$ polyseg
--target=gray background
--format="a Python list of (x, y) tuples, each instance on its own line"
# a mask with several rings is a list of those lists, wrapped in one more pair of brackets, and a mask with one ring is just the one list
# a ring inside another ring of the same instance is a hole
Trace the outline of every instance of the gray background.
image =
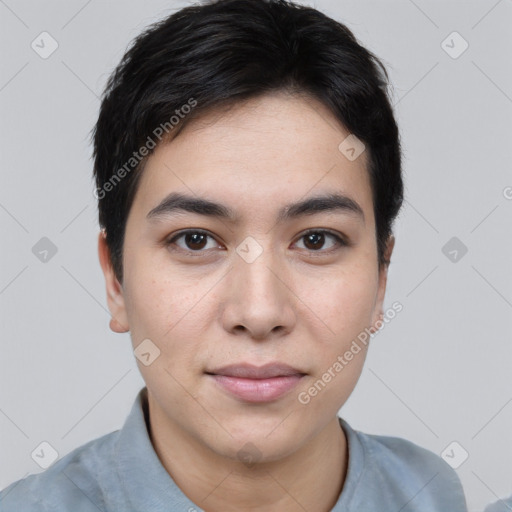
[[(481, 511), (485, 504), (512, 493), (512, 440), (511, 327), (512, 313), (511, 240), (512, 196), (511, 150), (512, 86), (512, 1), (320, 1), (310, 4), (348, 25), (362, 43), (381, 57), (390, 71), (396, 112), (402, 134), (407, 201), (395, 227), (397, 242), (390, 271), (386, 306), (400, 300), (405, 309), (375, 337), (363, 376), (341, 414), (356, 428), (369, 432), (405, 437), (440, 454), (454, 440), (470, 454), (458, 470), (467, 494), (470, 511)], [(49, 442), (61, 456), (85, 442), (121, 426), (142, 383), (127, 336), (109, 332), (103, 279), (96, 255), (97, 224), (88, 135), (96, 119), (103, 85), (129, 43), (146, 25), (187, 4), (173, 1), (46, 1), (0, 0), (0, 32), (2, 55), (0, 67), (1, 157), (0, 221), (2, 232), (0, 287), (1, 328), (0, 389), (0, 489), (19, 478), (42, 470), (30, 456), (43, 440)], [(60, 46), (51, 56), (43, 60), (30, 46), (43, 30), (49, 32)], [(58, 252), (43, 263), (31, 250), (42, 237), (50, 238)], [(452, 262), (441, 249), (455, 235), (469, 250)], [(444, 50), (459, 53), (463, 41), (446, 37), (456, 30), (470, 46), (455, 59)]]

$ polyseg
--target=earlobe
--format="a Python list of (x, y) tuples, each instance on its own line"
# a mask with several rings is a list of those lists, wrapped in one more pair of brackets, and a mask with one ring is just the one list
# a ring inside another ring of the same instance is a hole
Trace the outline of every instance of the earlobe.
[(373, 334), (377, 333), (382, 325), (378, 326), (379, 322), (383, 322), (383, 318), (384, 316), (382, 312), (382, 310), (378, 315), (377, 319), (373, 322), (369, 330), (371, 334)]
[(110, 327), (113, 332), (120, 333), (124, 333), (129, 331), (129, 326), (122, 287), (116, 276), (111, 263), (110, 251), (107, 244), (105, 231), (101, 229), (98, 239), (98, 254), (102, 270), (104, 275), (106, 288), (108, 306), (112, 317), (110, 321)]
[(394, 235), (391, 234), (388, 238), (386, 245), (386, 246), (384, 253), (384, 259), (386, 263), (386, 273), (389, 266), (391, 258), (391, 255), (393, 251), (395, 243), (395, 239)]
[(379, 279), (377, 296), (376, 307), (374, 314), (374, 320), (371, 329), (372, 333), (377, 332), (379, 329), (376, 324), (382, 325), (384, 315), (383, 306), (386, 289), (388, 271), (392, 253), (395, 243), (395, 239), (393, 235), (390, 235), (387, 241), (385, 250), (383, 255), (385, 262), (379, 270)]
[(112, 317), (109, 324), (110, 328), (113, 332), (120, 333), (124, 333), (129, 332), (129, 328), (121, 324), (116, 318)]

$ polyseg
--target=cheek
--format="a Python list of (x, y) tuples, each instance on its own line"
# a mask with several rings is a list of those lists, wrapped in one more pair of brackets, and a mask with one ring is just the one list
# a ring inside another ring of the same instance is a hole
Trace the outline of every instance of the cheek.
[(306, 304), (312, 309), (316, 316), (322, 320), (322, 325), (327, 328), (328, 337), (321, 337), (329, 340), (329, 344), (340, 348), (340, 343), (348, 343), (362, 331), (371, 324), (373, 311), (377, 293), (377, 279), (374, 271), (369, 268), (354, 268), (341, 271), (336, 275), (324, 280), (320, 286), (317, 281), (313, 286), (304, 286), (303, 296), (307, 298)]
[(313, 374), (302, 389), (298, 397), (299, 402), (311, 416), (324, 415), (326, 411), (334, 415), (344, 404), (352, 392), (360, 376), (366, 357), (368, 345), (357, 338), (370, 325), (377, 291), (376, 278), (370, 267), (363, 270), (355, 268), (341, 272), (334, 279), (326, 280), (322, 289), (315, 288), (315, 293), (310, 293), (308, 303), (316, 305), (320, 308), (316, 312), (323, 322), (317, 331), (310, 333), (312, 341), (311, 349)]
[[(126, 251), (124, 261), (125, 275), (124, 294), (127, 311), (130, 321), (130, 329), (132, 333), (136, 330), (149, 329), (155, 335), (160, 332), (160, 336), (165, 326), (165, 320), (176, 307), (174, 298), (179, 287), (164, 270), (164, 266), (157, 263), (149, 250), (141, 249), (139, 250)], [(146, 336), (146, 333), (139, 333)]]
[(191, 364), (197, 351), (196, 340), (200, 340), (204, 331), (205, 315), (203, 298), (205, 291), (204, 286), (195, 280), (185, 279), (177, 274), (171, 274), (159, 265), (153, 265), (142, 257), (135, 259), (132, 254), (132, 259), (126, 267), (132, 270), (125, 276), (125, 302), (130, 325), (130, 331), (134, 347), (147, 337), (155, 343), (164, 357), (160, 361), (168, 360), (169, 368), (186, 364)]

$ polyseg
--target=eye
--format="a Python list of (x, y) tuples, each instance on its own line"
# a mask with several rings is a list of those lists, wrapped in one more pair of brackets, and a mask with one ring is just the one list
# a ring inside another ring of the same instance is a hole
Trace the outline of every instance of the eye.
[[(304, 248), (311, 252), (331, 252), (331, 250), (348, 245), (346, 241), (340, 236), (327, 230), (320, 230), (311, 230), (301, 235), (300, 240), (304, 240)], [(327, 248), (324, 247), (327, 239), (328, 241), (330, 238), (331, 242)]]
[[(202, 250), (204, 249), (214, 248), (219, 246), (211, 235), (204, 231), (198, 230), (187, 230), (179, 233), (166, 241), (166, 246), (176, 245), (178, 248), (188, 252), (206, 252)], [(214, 241), (209, 248), (208, 246), (208, 238)], [(182, 244), (176, 242), (183, 239)]]
[[(166, 246), (174, 246), (183, 251), (190, 253), (204, 253), (208, 249), (219, 248), (219, 244), (212, 235), (205, 231), (204, 230), (187, 230), (179, 232), (166, 241)], [(341, 247), (350, 245), (340, 236), (328, 230), (314, 229), (302, 234), (298, 241), (304, 240), (303, 246), (298, 248), (304, 249), (312, 253), (316, 252), (321, 253), (328, 253)], [(326, 243), (330, 240), (329, 245), (325, 248)]]

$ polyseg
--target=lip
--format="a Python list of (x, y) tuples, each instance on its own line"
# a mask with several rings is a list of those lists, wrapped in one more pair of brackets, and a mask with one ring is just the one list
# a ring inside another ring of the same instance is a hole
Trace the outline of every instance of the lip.
[(248, 379), (266, 379), (274, 377), (281, 377), (305, 373), (300, 370), (292, 367), (284, 363), (275, 362), (273, 363), (269, 363), (262, 366), (258, 366), (247, 363), (232, 364), (210, 371), (205, 372), (207, 373), (217, 375), (232, 377), (236, 377)]
[(260, 367), (245, 363), (229, 365), (212, 371), (205, 372), (225, 391), (244, 401), (254, 403), (262, 403), (277, 400), (297, 386), (306, 373), (283, 363), (270, 363)]

